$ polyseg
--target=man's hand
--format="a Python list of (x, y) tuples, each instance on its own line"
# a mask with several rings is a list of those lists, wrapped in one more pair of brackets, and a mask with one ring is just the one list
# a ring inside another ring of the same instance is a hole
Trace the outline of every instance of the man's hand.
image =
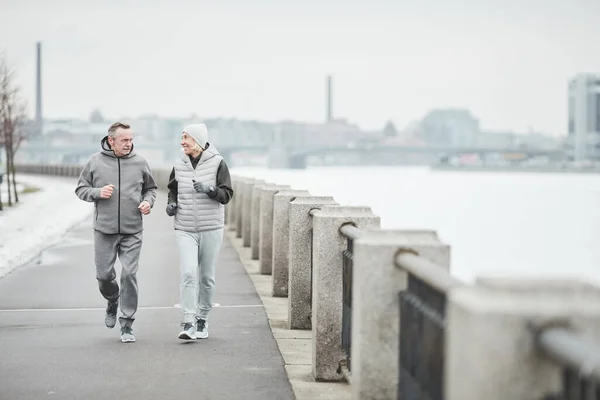
[(177, 210), (177, 203), (169, 203), (166, 208), (166, 212), (168, 216), (173, 216), (176, 214)]
[(194, 180), (192, 180), (194, 188), (197, 191), (195, 192), (204, 193), (209, 193), (211, 192), (210, 188), (212, 188), (212, 186), (205, 184), (201, 182), (197, 182)]
[(111, 184), (101, 187), (100, 196), (103, 199), (109, 199), (112, 195), (115, 186)]
[(149, 202), (147, 201), (143, 201), (138, 207), (138, 209), (143, 213), (141, 214), (147, 215), (150, 213), (151, 207)]

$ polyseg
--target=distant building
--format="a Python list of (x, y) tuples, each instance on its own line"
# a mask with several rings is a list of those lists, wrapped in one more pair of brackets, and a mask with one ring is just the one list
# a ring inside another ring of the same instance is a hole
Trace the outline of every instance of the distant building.
[(546, 150), (558, 149), (561, 145), (561, 141), (555, 137), (541, 133), (534, 132), (518, 133), (511, 131), (490, 131), (486, 130), (481, 132), (478, 141), (478, 147), (497, 148), (513, 148), (548, 149)]
[(104, 122), (104, 118), (102, 114), (99, 110), (96, 109), (92, 111), (89, 118), (90, 122), (95, 123), (102, 123)]
[(383, 130), (383, 133), (385, 137), (394, 137), (398, 135), (398, 132), (394, 124), (390, 121), (388, 121), (385, 126)]
[(106, 135), (109, 124), (105, 123), (93, 123), (88, 121), (71, 119), (58, 120), (44, 121), (43, 128), (43, 137), (46, 143), (51, 146), (66, 146), (74, 144), (89, 143), (97, 143), (99, 145), (101, 139)]
[(429, 112), (421, 121), (421, 132), (422, 138), (427, 144), (437, 146), (448, 146), (475, 147), (480, 133), (479, 120), (473, 116), (469, 110), (465, 109), (436, 109)]
[(478, 139), (477, 147), (500, 148), (510, 148), (518, 146), (518, 140), (517, 136), (514, 132), (508, 131), (492, 131), (486, 130), (482, 131)]
[(577, 162), (588, 161), (600, 161), (600, 75), (586, 74), (580, 74), (569, 81), (568, 88), (568, 111), (569, 115), (568, 126), (567, 151), (571, 159)]

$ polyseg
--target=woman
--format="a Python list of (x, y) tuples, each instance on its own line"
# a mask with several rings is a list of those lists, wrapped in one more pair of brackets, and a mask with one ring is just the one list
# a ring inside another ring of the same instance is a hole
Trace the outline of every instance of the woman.
[(220, 155), (217, 149), (208, 142), (208, 133), (205, 124), (194, 124), (184, 128), (180, 141), (184, 155), (176, 161), (170, 175), (168, 186), (169, 191), (166, 211), (169, 216), (174, 216), (174, 226), (180, 254), (181, 286), (181, 302), (183, 310), (182, 330), (179, 334), (179, 338), (185, 340), (203, 339), (208, 337), (207, 322), (212, 303), (215, 286), (215, 266), (223, 238), (224, 216), (224, 205), (231, 200), (233, 193), (229, 171), (226, 163)]

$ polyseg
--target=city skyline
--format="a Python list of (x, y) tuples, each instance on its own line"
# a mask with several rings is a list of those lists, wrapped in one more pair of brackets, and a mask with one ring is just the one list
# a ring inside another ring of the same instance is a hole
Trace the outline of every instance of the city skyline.
[(480, 119), (483, 130), (536, 131), (556, 135), (567, 135), (567, 84), (577, 73), (600, 71), (600, 54), (589, 50), (589, 38), (600, 34), (600, 4), (591, 0), (578, 0), (562, 4), (533, 0), (525, 6), (516, 1), (460, 1), (451, 6), (438, 0), (427, 0), (419, 6), (407, 4), (385, 5), (381, 1), (355, 2), (306, 2), (300, 7), (261, 0), (249, 5), (234, 0), (211, 6), (175, 1), (171, 7), (152, 1), (105, 2), (100, 5), (84, 5), (71, 1), (0, 0), (0, 45), (16, 69), (33, 117), (35, 110), (35, 41), (42, 41), (44, 118), (86, 118), (96, 108), (106, 116), (157, 114), (163, 116), (186, 116), (194, 113), (209, 118), (221, 117), (272, 122), (291, 120), (313, 123), (325, 122), (327, 112), (326, 75), (333, 75), (333, 118), (342, 118), (366, 130), (381, 129), (389, 119), (400, 129), (436, 108), (467, 108)]

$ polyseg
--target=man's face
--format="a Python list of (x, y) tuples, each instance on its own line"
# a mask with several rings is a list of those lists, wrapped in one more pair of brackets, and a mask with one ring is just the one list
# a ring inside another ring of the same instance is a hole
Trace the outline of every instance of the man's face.
[(133, 133), (131, 129), (117, 128), (114, 139), (109, 136), (108, 141), (116, 156), (121, 157), (128, 154), (131, 151), (132, 147)]

